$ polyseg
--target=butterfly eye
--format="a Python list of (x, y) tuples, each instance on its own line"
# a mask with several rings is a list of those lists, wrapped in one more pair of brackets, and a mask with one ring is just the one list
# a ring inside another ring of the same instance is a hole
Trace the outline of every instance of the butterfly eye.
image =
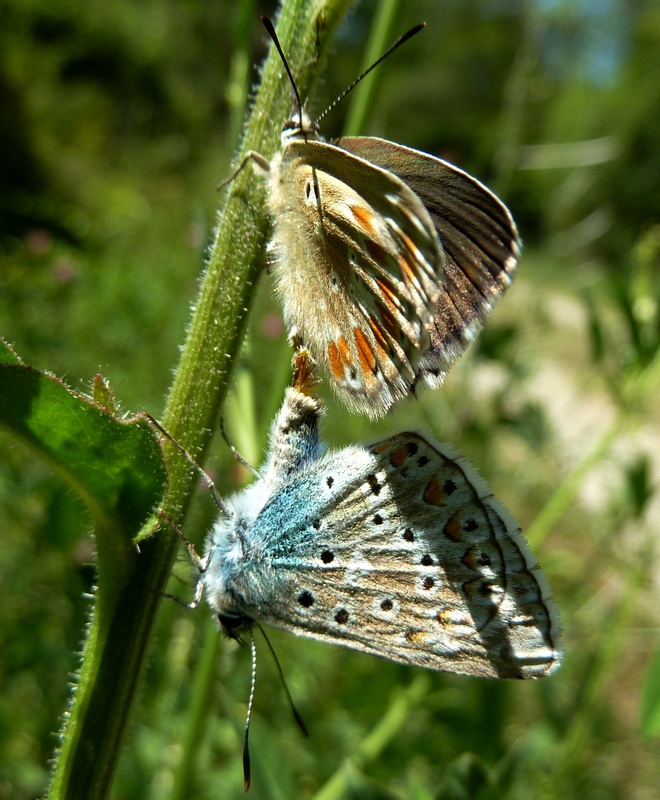
[(222, 629), (228, 638), (240, 641), (240, 634), (249, 628), (252, 622), (250, 618), (243, 615), (218, 613), (217, 617)]

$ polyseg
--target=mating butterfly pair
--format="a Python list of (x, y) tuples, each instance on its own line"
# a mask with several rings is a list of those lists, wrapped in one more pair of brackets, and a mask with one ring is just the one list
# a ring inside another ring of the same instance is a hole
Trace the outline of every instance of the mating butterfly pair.
[[(514, 522), (489, 493), (485, 484), (461, 455), (414, 433), (403, 433), (370, 447), (359, 446), (324, 455), (318, 437), (319, 401), (309, 396), (309, 359), (304, 355), (296, 363), (303, 366), (273, 425), (270, 454), (255, 483), (224, 504), (208, 542), (199, 582), (224, 628), (234, 632), (258, 619), (300, 633), (413, 664), (482, 676), (535, 677), (550, 673), (560, 661), (557, 616), (543, 578)], [(377, 417), (424, 382), (435, 386), (476, 334), (493, 303), (511, 281), (521, 246), (510, 212), (485, 186), (445, 161), (379, 138), (350, 137), (326, 144), (306, 115), (271, 23), (266, 24), (288, 72), (298, 101), (298, 113), (284, 126), (281, 149), (270, 162), (254, 151), (245, 156), (269, 175), (269, 207), (274, 220), (275, 273), (286, 319), (315, 361), (323, 364), (339, 397), (352, 409)]]
[[(402, 433), (378, 443), (325, 453), (317, 435), (321, 406), (303, 379), (289, 389), (272, 429), (270, 453), (254, 484), (225, 502), (208, 539), (198, 584), (224, 629), (234, 636), (257, 621), (404, 663), (482, 677), (535, 678), (550, 674), (562, 658), (558, 617), (542, 573), (514, 521), (461, 454), (415, 433)], [(374, 137), (345, 137), (333, 143), (324, 142), (303, 110), (293, 81), (299, 109), (283, 131), (281, 149), (270, 161), (254, 151), (245, 156), (268, 174), (275, 278), (292, 334), (324, 368), (337, 396), (351, 409), (376, 418), (423, 385), (439, 386), (450, 366), (475, 337), (496, 300), (512, 281), (521, 245), (511, 214), (493, 193), (465, 172), (433, 156)]]

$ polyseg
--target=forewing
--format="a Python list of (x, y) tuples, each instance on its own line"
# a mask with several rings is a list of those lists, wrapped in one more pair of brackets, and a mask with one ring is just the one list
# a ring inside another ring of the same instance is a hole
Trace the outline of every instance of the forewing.
[(279, 290), (283, 300), (287, 323), (295, 327), (316, 360), (325, 365), (338, 394), (350, 407), (375, 417), (382, 413), (398, 399), (406, 395), (419, 372), (419, 358), (430, 348), (434, 315), (440, 293), (444, 258), (433, 222), (423, 204), (397, 176), (331, 145), (316, 141), (294, 141), (284, 148), (272, 185), (272, 209), (276, 223), (274, 242)]
[(484, 185), (453, 165), (429, 155), (385, 140), (368, 137), (346, 137), (338, 140), (337, 145), (392, 172), (408, 185), (426, 207), (435, 225), (446, 257), (444, 281), (436, 306), (430, 346), (419, 366), (418, 380), (438, 385), (453, 362), (475, 338), (496, 300), (512, 282), (520, 254), (521, 244), (515, 224), (506, 206)]
[(293, 540), (287, 532), (266, 545), (272, 585), (267, 601), (251, 611), (262, 620), (294, 632), (343, 645), (408, 664), (478, 676), (532, 679), (549, 673), (560, 663), (559, 623), (545, 580), (517, 527), (467, 462), (443, 446), (433, 445), (417, 434), (404, 433), (367, 448), (350, 448), (322, 459), (295, 493), (307, 497), (312, 511), (297, 518)]

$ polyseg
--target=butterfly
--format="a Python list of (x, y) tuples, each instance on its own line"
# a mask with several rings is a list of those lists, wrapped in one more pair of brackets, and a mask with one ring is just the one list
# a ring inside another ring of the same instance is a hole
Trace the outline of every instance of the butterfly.
[[(495, 302), (512, 281), (522, 247), (513, 218), (502, 202), (479, 181), (446, 161), (390, 141), (373, 137), (343, 137), (332, 143), (322, 140), (317, 125), (303, 111), (297, 89), (272, 24), (262, 17), (281, 56), (296, 95), (298, 111), (283, 127), (280, 149), (271, 160), (250, 150), (238, 170), (251, 159), (268, 178), (268, 207), (275, 226), (270, 247), (277, 291), (282, 301), (285, 324), (324, 369), (338, 398), (352, 411), (376, 418), (421, 387), (440, 385), (450, 367), (474, 339)], [(396, 42), (358, 81), (399, 45), (424, 26), (418, 26)]]
[(402, 663), (468, 675), (498, 678), (536, 678), (552, 673), (562, 659), (558, 616), (544, 577), (514, 521), (463, 456), (414, 432), (401, 433), (374, 444), (326, 452), (319, 439), (320, 401), (291, 386), (272, 426), (270, 453), (254, 484), (222, 503), (222, 510), (209, 535), (200, 570), (197, 598), (204, 594), (222, 628), (234, 639), (255, 623), (265, 623), (303, 636), (345, 646)]

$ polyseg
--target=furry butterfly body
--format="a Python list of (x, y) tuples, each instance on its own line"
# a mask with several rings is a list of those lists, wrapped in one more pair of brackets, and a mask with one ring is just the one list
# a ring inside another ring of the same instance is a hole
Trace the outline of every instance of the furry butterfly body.
[(228, 501), (209, 537), (200, 579), (209, 603), (226, 631), (234, 635), (253, 620), (411, 665), (484, 677), (533, 678), (551, 673), (561, 657), (557, 615), (544, 578), (514, 522), (462, 456), (415, 433), (403, 433), (368, 447), (356, 446), (326, 453), (318, 439), (319, 401), (290, 388), (271, 433), (271, 452), (257, 482)]

